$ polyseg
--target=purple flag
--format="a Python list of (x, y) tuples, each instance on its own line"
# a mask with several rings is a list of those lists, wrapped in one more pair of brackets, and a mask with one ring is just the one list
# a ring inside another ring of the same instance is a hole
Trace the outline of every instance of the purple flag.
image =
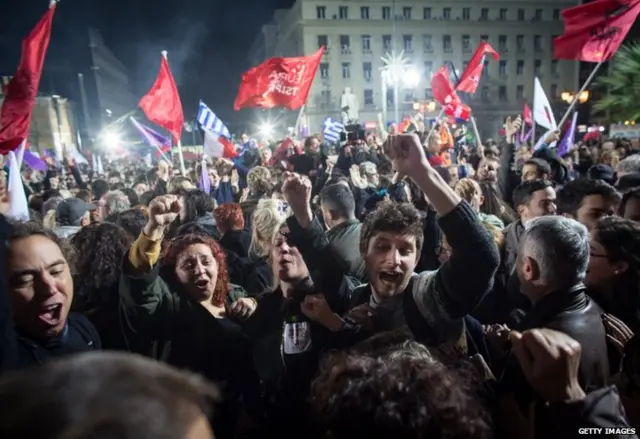
[(161, 149), (164, 146), (170, 145), (170, 138), (161, 134), (149, 127), (143, 125), (138, 122), (131, 116), (131, 121), (141, 134), (148, 143)]
[(577, 120), (578, 113), (574, 112), (571, 124), (557, 149), (557, 154), (561, 157), (568, 152), (570, 148), (574, 145), (575, 141), (575, 135)]
[(210, 193), (211, 187), (210, 180), (207, 167), (206, 162), (205, 160), (202, 160), (201, 167), (201, 174), (199, 178), (199, 186), (201, 190), (208, 194)]
[(23, 157), (23, 162), (28, 165), (32, 169), (38, 171), (46, 172), (48, 168), (48, 164), (29, 149), (25, 149)]

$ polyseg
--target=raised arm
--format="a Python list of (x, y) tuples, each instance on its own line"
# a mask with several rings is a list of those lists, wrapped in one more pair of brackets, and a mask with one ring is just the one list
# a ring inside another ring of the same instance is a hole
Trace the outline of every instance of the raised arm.
[(430, 325), (436, 325), (439, 320), (459, 318), (463, 317), (476, 307), (482, 296), (492, 288), (494, 275), (500, 263), (498, 250), (490, 234), (466, 201), (462, 201), (452, 189), (429, 164), (416, 134), (390, 136), (385, 145), (385, 149), (392, 161), (395, 169), (400, 175), (412, 178), (428, 198), (439, 217), (439, 224), (452, 248), (452, 256), (438, 271), (421, 273), (416, 281), (413, 292), (419, 311)]

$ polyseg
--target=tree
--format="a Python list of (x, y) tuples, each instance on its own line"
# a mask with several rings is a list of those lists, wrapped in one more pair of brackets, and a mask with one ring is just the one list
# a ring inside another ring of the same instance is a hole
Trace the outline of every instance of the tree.
[(630, 44), (621, 47), (610, 62), (609, 74), (600, 76), (595, 82), (595, 86), (601, 90), (602, 98), (593, 105), (595, 110), (609, 112), (611, 121), (640, 120), (640, 44)]

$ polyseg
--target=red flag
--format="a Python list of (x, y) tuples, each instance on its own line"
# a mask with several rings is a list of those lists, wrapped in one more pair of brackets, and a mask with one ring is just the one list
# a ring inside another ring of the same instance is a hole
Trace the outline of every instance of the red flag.
[(533, 125), (533, 120), (531, 111), (528, 105), (526, 104), (525, 103), (523, 116), (524, 118), (524, 122), (529, 125)]
[(453, 117), (457, 119), (461, 119), (465, 121), (469, 121), (471, 114), (471, 109), (466, 105), (458, 101), (453, 101), (445, 106), (445, 114)]
[(554, 39), (554, 57), (558, 59), (572, 59), (587, 62), (597, 62), (605, 61), (612, 57), (624, 40), (640, 11), (640, 0), (596, 0), (596, 1), (572, 8), (566, 9), (562, 13), (565, 24), (565, 31), (563, 35)]
[(431, 82), (432, 93), (435, 100), (442, 105), (446, 105), (453, 100), (457, 101), (458, 99), (453, 86), (450, 81), (449, 76), (449, 72), (446, 66), (442, 66), (432, 77)]
[(324, 46), (314, 54), (309, 56), (286, 58), (271, 58), (244, 73), (234, 105), (235, 110), (247, 107), (270, 108), (281, 106), (294, 110), (305, 104), (308, 94), (324, 52)]
[(183, 110), (177, 88), (166, 58), (163, 54), (159, 73), (155, 82), (149, 92), (140, 100), (139, 105), (149, 120), (167, 130), (173, 137), (176, 143), (180, 141), (184, 120)]
[(0, 113), (0, 153), (5, 154), (17, 148), (28, 137), (29, 127), (43, 68), (44, 61), (51, 35), (52, 22), (55, 10), (55, 2), (50, 7), (23, 42), (21, 59), (16, 72), (6, 88), (6, 95)]
[(462, 75), (456, 88), (459, 91), (470, 93), (475, 93), (479, 83), (483, 68), (486, 54), (490, 54), (496, 62), (499, 60), (499, 55), (488, 42), (482, 41), (478, 46), (475, 52), (472, 56), (465, 70)]

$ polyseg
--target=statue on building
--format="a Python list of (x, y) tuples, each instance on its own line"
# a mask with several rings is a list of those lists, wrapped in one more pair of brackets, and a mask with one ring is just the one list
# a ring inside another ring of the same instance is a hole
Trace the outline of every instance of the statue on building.
[(346, 125), (346, 124), (355, 123), (359, 120), (359, 103), (355, 95), (351, 91), (350, 87), (346, 87), (341, 98), (341, 105), (342, 123)]

